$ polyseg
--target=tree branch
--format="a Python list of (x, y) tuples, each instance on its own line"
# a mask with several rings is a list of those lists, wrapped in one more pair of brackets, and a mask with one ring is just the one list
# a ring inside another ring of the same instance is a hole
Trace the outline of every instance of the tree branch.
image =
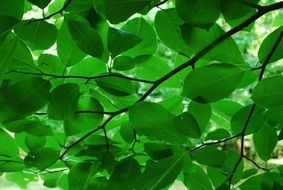
[(153, 84), (156, 82), (154, 81), (146, 80), (142, 79), (134, 78), (122, 75), (117, 73), (105, 74), (100, 75), (96, 76), (86, 76), (68, 75), (60, 75), (44, 73), (43, 72), (37, 73), (25, 71), (17, 70), (12, 70), (8, 72), (13, 72), (22, 74), (31, 75), (40, 76), (44, 76), (54, 78), (61, 78), (65, 79), (70, 78), (83, 79), (88, 81), (94, 79), (106, 78), (111, 77), (115, 77), (123, 79), (125, 79), (133, 81), (146, 83)]
[(257, 162), (248, 157), (244, 155), (243, 158), (247, 159), (249, 161), (254, 164), (257, 168), (263, 170), (267, 171), (270, 169), (263, 167), (259, 166)]
[[(278, 9), (283, 8), (283, 1), (276, 3), (266, 6), (262, 6), (260, 10), (243, 22), (237, 26), (228, 31), (224, 34), (216, 39), (196, 54), (189, 60), (185, 63), (179, 66), (159, 79), (155, 81), (152, 85), (145, 93), (136, 103), (141, 102), (147, 98), (156, 88), (171, 77), (173, 76), (184, 69), (190, 66), (192, 66), (202, 57), (208, 53), (218, 45), (229, 37), (240, 31), (249, 25), (262, 16), (267, 13)], [(72, 148), (97, 131), (105, 126), (116, 116), (122, 113), (127, 112), (129, 107), (128, 107), (121, 109), (114, 112), (113, 113), (101, 126), (92, 130), (87, 133), (82, 137), (65, 149), (61, 156), (62, 159), (66, 153)]]

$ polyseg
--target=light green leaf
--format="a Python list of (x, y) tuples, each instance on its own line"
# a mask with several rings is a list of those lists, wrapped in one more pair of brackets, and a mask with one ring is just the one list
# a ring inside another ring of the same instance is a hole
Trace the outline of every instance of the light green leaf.
[(148, 163), (145, 170), (139, 178), (136, 184), (136, 188), (134, 189), (141, 190), (158, 190), (163, 188), (173, 183), (177, 177), (181, 170), (183, 165), (183, 158), (184, 154), (180, 154), (182, 155), (174, 155), (163, 159), (151, 164), (148, 161)]
[(203, 28), (208, 28), (214, 24), (220, 15), (221, 11), (221, 0), (208, 0), (204, 1), (200, 0), (176, 0), (176, 9), (180, 18), (181, 18), (187, 23), (191, 25)]
[(47, 111), (48, 117), (51, 119), (63, 120), (72, 118), (73, 117), (76, 110), (79, 98), (79, 87), (77, 84), (71, 83), (67, 83), (59, 86), (54, 89), (51, 94), (50, 99), (50, 100)]
[(277, 134), (274, 128), (271, 126), (267, 124), (264, 124), (258, 131), (258, 132), (253, 135), (253, 140), (256, 151), (260, 158), (266, 162), (267, 161), (271, 158), (272, 153), (277, 143)]
[(137, 130), (137, 132), (149, 137), (155, 139), (175, 144), (182, 144), (187, 142), (186, 138), (179, 133), (176, 128), (174, 128), (173, 120), (175, 116), (169, 112), (164, 108), (158, 104), (154, 103), (144, 102), (139, 103), (129, 108), (129, 119), (131, 123), (133, 128)]
[[(57, 29), (54, 25), (49, 23), (45, 21), (24, 21), (17, 25), (15, 29), (16, 34), (22, 39), (23, 39), (30, 48), (34, 50), (44, 50), (50, 48), (55, 42), (57, 38)], [(41, 37), (44, 36), (44, 38)]]
[(241, 80), (244, 75), (244, 71), (240, 68), (230, 64), (212, 64), (210, 65), (204, 66), (196, 69), (190, 72), (185, 79), (184, 84), (183, 95), (197, 102), (202, 103), (207, 103), (214, 102), (221, 99), (226, 97), (234, 91), (237, 87), (241, 81)]
[(111, 53), (111, 56), (114, 57), (130, 49), (136, 45), (141, 42), (141, 39), (137, 36), (128, 32), (110, 27), (108, 30), (108, 48)]
[(256, 86), (253, 92), (252, 97), (253, 101), (258, 105), (267, 108), (272, 108), (283, 105), (283, 101), (282, 97), (283, 93), (283, 76), (274, 76), (276, 77), (271, 77), (261, 80)]

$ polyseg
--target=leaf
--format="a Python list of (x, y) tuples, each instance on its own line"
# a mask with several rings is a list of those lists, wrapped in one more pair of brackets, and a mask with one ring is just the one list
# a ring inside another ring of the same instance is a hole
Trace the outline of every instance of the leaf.
[(50, 0), (28, 0), (29, 2), (37, 6), (42, 9), (43, 9), (52, 1)]
[(6, 126), (4, 127), (10, 131), (15, 133), (24, 132), (37, 136), (43, 136), (52, 135), (53, 133), (51, 127), (43, 124), (40, 120), (37, 119), (31, 120), (19, 117), (15, 117), (17, 118), (11, 118), (7, 120), (3, 121), (3, 125)]
[(188, 46), (183, 38), (180, 25), (184, 23), (178, 16), (176, 10), (174, 9), (165, 9), (167, 10), (162, 10), (156, 13), (154, 24), (155, 22), (155, 28), (158, 35), (158, 36), (163, 43), (171, 49), (179, 53), (183, 53), (189, 56), (192, 52), (190, 48)]
[(253, 11), (256, 9), (252, 6), (248, 4), (256, 5), (260, 1), (258, 0), (232, 0), (226, 1), (228, 0), (222, 0), (222, 4), (221, 9), (222, 9), (222, 13), (226, 21), (229, 21), (241, 18)]
[(153, 143), (145, 143), (144, 146), (144, 150), (147, 154), (150, 157), (155, 160), (160, 160), (173, 155), (173, 153), (170, 146), (165, 144)]
[(35, 149), (31, 150), (25, 158), (24, 160), (27, 167), (35, 167), (40, 170), (43, 170), (51, 166), (56, 163), (59, 158), (59, 152), (51, 148), (37, 148), (39, 149)]
[[(207, 174), (209, 177), (215, 189), (220, 190), (222, 190), (222, 188), (220, 188), (227, 180), (227, 176), (220, 168), (210, 167), (211, 166), (207, 167)], [(225, 189), (224, 187), (223, 189)]]
[(2, 129), (0, 129), (0, 156), (2, 156), (4, 155), (8, 157), (14, 157), (18, 156), (19, 152), (19, 148), (14, 139), (7, 133)]
[(185, 112), (181, 114), (174, 118), (174, 126), (180, 133), (181, 134), (187, 137), (194, 138), (200, 138), (201, 132), (201, 130), (196, 120), (193, 116), (193, 115), (187, 112)]
[(135, 60), (128, 56), (120, 56), (116, 57), (113, 61), (113, 69), (120, 71), (124, 71), (133, 69), (135, 66), (134, 61)]
[(261, 175), (253, 176), (248, 179), (242, 184), (240, 186), (241, 189), (244, 190), (251, 190), (249, 189), (258, 190), (262, 190), (261, 186), (261, 182), (263, 178), (263, 174), (259, 174)]
[(176, 144), (182, 144), (187, 142), (186, 138), (180, 135), (180, 133), (174, 127), (173, 123), (174, 115), (169, 112), (164, 108), (158, 104), (154, 103), (144, 102), (140, 102), (129, 108), (129, 120), (133, 128), (143, 135), (147, 136), (151, 138), (171, 143)]
[(200, 149), (199, 149), (191, 153), (192, 159), (196, 161), (201, 164), (209, 166), (217, 167), (221, 167), (223, 163), (226, 158), (226, 156), (225, 152), (219, 150), (214, 147), (205, 147)]
[(204, 1), (200, 0), (177, 0), (176, 3), (176, 9), (179, 16), (188, 24), (199, 27), (204, 28), (208, 28), (214, 24), (220, 15), (221, 11), (221, 0), (208, 0)]
[(76, 44), (81, 50), (82, 51), (94, 57), (98, 57), (98, 58), (102, 57), (104, 49), (102, 39), (98, 32), (87, 23), (87, 21), (80, 17), (73, 18), (67, 17), (67, 21), (69, 29), (70, 35), (71, 33), (72, 38), (76, 43)]
[(155, 190), (162, 189), (167, 186), (173, 183), (182, 169), (184, 153), (180, 155), (174, 155), (163, 159), (149, 165), (147, 164), (145, 171), (142, 174), (138, 179), (135, 189), (140, 190)]
[(111, 53), (111, 56), (114, 57), (130, 49), (136, 45), (141, 42), (141, 39), (137, 36), (125, 31), (117, 29), (110, 27), (108, 30), (108, 48)]
[(208, 133), (205, 139), (208, 140), (217, 140), (224, 139), (230, 137), (230, 133), (227, 130), (223, 129), (217, 129)]
[(130, 190), (134, 189), (134, 186), (136, 182), (141, 174), (140, 166), (138, 162), (134, 159), (130, 157), (129, 157), (125, 159), (124, 159), (118, 164), (115, 167), (109, 179), (109, 190), (115, 190), (119, 189)]
[[(256, 107), (252, 115), (246, 128), (245, 134), (248, 135), (254, 133), (259, 130), (264, 123), (265, 123), (266, 119), (266, 111), (263, 109), (259, 107)], [(234, 114), (231, 120), (231, 128), (234, 134), (239, 134), (243, 129), (247, 120), (247, 118), (249, 114), (252, 107), (252, 105), (248, 105), (240, 110)]]
[(56, 41), (57, 47), (57, 53), (63, 64), (68, 67), (74, 65), (80, 61), (85, 57), (85, 53), (84, 53), (77, 47), (76, 43), (72, 40), (70, 40), (71, 36), (67, 25), (67, 21), (65, 20), (64, 20), (58, 33), (57, 42)]
[[(15, 29), (15, 33), (22, 39), (23, 39), (30, 48), (34, 50), (44, 50), (50, 48), (55, 42), (57, 38), (57, 32), (58, 34), (57, 28), (52, 24), (47, 23), (49, 22), (43, 21), (38, 21), (34, 22), (30, 21), (24, 21), (20, 23), (19, 23)], [(44, 36), (44, 38), (41, 37)]]
[(62, 72), (63, 74), (64, 66), (61, 62), (59, 58), (59, 57), (49, 54), (41, 54), (39, 58), (38, 59), (37, 64), (38, 64), (41, 71), (48, 74), (55, 74), (60, 75)]
[(39, 137), (31, 135), (24, 135), (26, 136), (25, 139), (25, 144), (28, 148), (30, 150), (41, 148), (43, 148), (45, 145), (47, 141), (47, 138), (45, 137)]
[(138, 17), (131, 20), (128, 20), (126, 24), (124, 25), (123, 25), (122, 29), (130, 33), (135, 35), (141, 39), (141, 42), (137, 44), (137, 45), (123, 53), (123, 55), (126, 55), (131, 57), (135, 57), (141, 55), (149, 55), (155, 53), (155, 52), (157, 48), (157, 37), (154, 28), (142, 17)]
[(273, 76), (275, 77), (270, 77), (262, 80), (258, 83), (254, 89), (252, 96), (253, 101), (258, 105), (267, 108), (272, 108), (283, 105), (283, 99), (281, 98), (283, 93), (283, 85), (282, 87), (283, 81), (283, 76)]
[(193, 164), (188, 172), (184, 173), (184, 184), (191, 190), (213, 190), (212, 184), (211, 183), (207, 175), (199, 165)]
[[(263, 64), (272, 48), (282, 32), (283, 32), (283, 27), (280, 27), (278, 28), (267, 36), (262, 42), (258, 51), (258, 57), (259, 61)], [(281, 36), (281, 40), (276, 49), (272, 55), (269, 61), (269, 63), (271, 63), (279, 60), (283, 58), (282, 54), (281, 53), (283, 50), (283, 45), (282, 38)]]
[(51, 87), (50, 82), (41, 78), (35, 77), (30, 78), (24, 78), (17, 81), (13, 84), (2, 86), (0, 89), (0, 106), (2, 109), (0, 113), (0, 119), (6, 119), (13, 116), (17, 115), (21, 115), (25, 116), (33, 113), (41, 108), (47, 104), (49, 96), (49, 91)]
[(264, 124), (258, 131), (258, 132), (253, 135), (253, 140), (256, 151), (260, 158), (266, 162), (267, 161), (271, 158), (272, 153), (277, 143), (277, 134), (274, 128), (271, 126), (267, 124)]
[(135, 13), (141, 10), (146, 6), (148, 5), (148, 1), (132, 0), (94, 0), (94, 4), (96, 8), (97, 9), (103, 14), (105, 15), (106, 19), (110, 21), (113, 24), (117, 24), (127, 19)]
[(202, 103), (207, 103), (214, 102), (226, 97), (234, 91), (237, 87), (241, 80), (244, 75), (244, 71), (238, 67), (230, 64), (212, 64), (210, 65), (204, 66), (196, 69), (190, 72), (184, 80), (184, 84), (183, 95), (197, 102)]
[(50, 100), (47, 111), (48, 116), (50, 119), (63, 120), (72, 118), (76, 110), (79, 98), (79, 86), (76, 84), (71, 83), (67, 83), (59, 86), (55, 88), (52, 92), (50, 96)]
[[(225, 32), (219, 25), (215, 24), (208, 30), (196, 27), (191, 27), (193, 26), (186, 24), (182, 24), (181, 29), (182, 35), (185, 41), (192, 50), (196, 53), (200, 51), (204, 48), (210, 44), (215, 40), (221, 36), (225, 34)], [(202, 56), (202, 59), (207, 60), (214, 61), (216, 60), (225, 63), (229, 63), (242, 66), (244, 65), (244, 60), (241, 52), (232, 37), (228, 37), (222, 42), (217, 45), (209, 51), (206, 55)]]
[(132, 82), (126, 79), (120, 78), (114, 76), (110, 76), (106, 78), (101, 78), (95, 79), (96, 84), (101, 88), (107, 92), (115, 96), (125, 96), (130, 95), (135, 93), (135, 88)]
[(82, 188), (85, 189), (86, 187), (87, 180), (89, 175), (90, 167), (91, 169), (92, 164), (88, 163), (79, 163), (75, 165), (70, 169), (70, 171), (68, 175), (68, 182), (69, 190), (77, 190)]
[(6, 33), (14, 27), (17, 23), (21, 21), (24, 11), (24, 7), (25, 1), (23, 0), (14, 0), (8, 1), (4, 0), (0, 0), (0, 27), (0, 36), (4, 35)]
[(73, 117), (71, 119), (67, 120), (64, 121), (64, 129), (67, 136), (75, 135), (84, 132), (93, 128), (93, 126), (97, 125), (101, 122), (103, 118), (103, 114), (95, 114), (90, 112), (92, 111), (103, 112), (103, 108), (99, 101), (91, 97), (87, 96), (84, 96), (79, 99), (78, 105), (76, 110), (79, 111), (83, 111), (87, 110), (91, 113), (81, 113), (77, 114)]

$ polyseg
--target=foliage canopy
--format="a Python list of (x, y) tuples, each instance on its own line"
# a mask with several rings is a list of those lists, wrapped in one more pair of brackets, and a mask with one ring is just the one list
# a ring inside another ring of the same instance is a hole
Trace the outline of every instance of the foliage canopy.
[[(44, 181), (43, 186), (74, 190), (86, 189), (115, 190), (142, 190), (169, 189), (175, 180), (182, 181), (189, 190), (226, 190), (231, 189), (250, 190), (283, 189), (283, 166), (267, 167), (267, 161), (272, 158), (272, 153), (279, 140), (283, 139), (283, 76), (279, 74), (275, 76), (266, 76), (267, 67), (283, 58), (283, 26), (280, 25), (263, 40), (258, 51), (258, 59), (256, 64), (248, 59), (233, 35), (253, 30), (254, 22), (261, 17), (277, 11), (283, 8), (283, 2), (251, 0), (83, 0), (0, 0), (0, 136), (0, 173), (5, 174), (6, 178), (25, 188), (28, 182), (40, 178)], [(246, 154), (244, 147), (246, 135), (251, 135), (256, 152), (259, 157), (266, 166), (262, 166)], [(245, 103), (240, 103), (237, 94), (242, 89), (252, 91)], [(236, 140), (240, 143), (239, 149), (232, 147), (225, 149), (223, 145)], [(31, 11), (43, 13), (39, 18), (27, 18)], [(254, 168), (247, 168), (244, 160), (253, 164)]]

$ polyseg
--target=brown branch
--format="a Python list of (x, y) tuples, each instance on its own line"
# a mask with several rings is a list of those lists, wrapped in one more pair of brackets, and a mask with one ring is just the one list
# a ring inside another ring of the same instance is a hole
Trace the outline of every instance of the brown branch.
[(25, 71), (19, 70), (12, 70), (8, 72), (13, 72), (22, 74), (31, 75), (40, 76), (44, 76), (59, 79), (57, 78), (61, 78), (65, 79), (70, 78), (83, 79), (88, 81), (94, 79), (106, 78), (111, 77), (115, 77), (129, 80), (133, 81), (146, 83), (153, 84), (156, 82), (154, 81), (146, 80), (142, 79), (134, 78), (122, 75), (117, 73), (105, 74), (100, 75), (96, 76), (86, 76), (68, 75), (60, 75), (44, 73), (42, 72), (38, 73)]

